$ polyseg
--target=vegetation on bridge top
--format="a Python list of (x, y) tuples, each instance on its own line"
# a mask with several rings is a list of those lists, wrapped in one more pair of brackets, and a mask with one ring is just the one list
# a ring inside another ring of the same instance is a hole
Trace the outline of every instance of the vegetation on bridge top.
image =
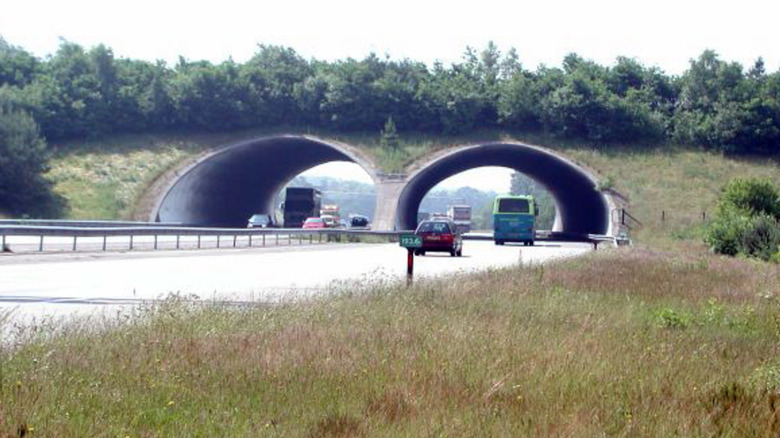
[[(722, 60), (709, 50), (692, 60), (689, 70), (674, 77), (630, 58), (620, 57), (612, 67), (601, 66), (572, 53), (564, 58), (561, 67), (525, 68), (514, 49), (503, 53), (492, 43), (482, 50), (467, 49), (461, 62), (448, 65), (427, 66), (409, 59), (398, 61), (371, 55), (361, 60), (348, 59), (332, 62), (302, 59), (292, 48), (260, 45), (254, 57), (243, 63), (227, 61), (220, 64), (182, 59), (175, 65), (115, 58), (110, 48), (101, 45), (87, 49), (64, 40), (56, 54), (42, 60), (0, 38), (0, 106), (16, 114), (31, 115), (40, 127), (40, 135), (51, 144), (118, 133), (225, 132), (248, 129), (271, 129), (283, 125), (305, 126), (307, 131), (324, 131), (348, 134), (367, 132), (379, 143), (379, 133), (392, 118), (400, 139), (423, 136), (470, 135), (488, 130), (535, 132), (580, 142), (646, 144), (666, 141), (734, 153), (777, 153), (780, 142), (780, 72), (766, 72), (761, 59), (746, 70), (740, 65)], [(26, 126), (22, 138), (0, 132), (0, 158), (37, 173), (36, 162), (12, 151), (33, 147), (39, 142), (34, 125)], [(381, 160), (397, 164), (419, 155), (425, 146), (392, 142), (375, 149)], [(9, 200), (9, 190), (0, 189), (0, 209), (12, 214), (35, 214), (39, 204), (16, 205)], [(45, 182), (32, 179), (30, 190), (46, 190)]]

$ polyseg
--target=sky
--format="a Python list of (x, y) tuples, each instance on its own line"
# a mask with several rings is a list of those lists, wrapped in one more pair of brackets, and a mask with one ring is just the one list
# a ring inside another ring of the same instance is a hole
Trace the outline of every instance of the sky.
[[(455, 189), (461, 187), (470, 187), (484, 191), (494, 191), (498, 193), (509, 193), (512, 170), (508, 168), (492, 167), (482, 167), (468, 170), (441, 181), (433, 190), (440, 189)], [(337, 176), (342, 179), (359, 181), (364, 183), (373, 184), (371, 177), (358, 164), (349, 162), (334, 162), (323, 164), (310, 169), (303, 173), (302, 176), (328, 176), (333, 177)]]
[[(432, 65), (438, 61), (446, 65), (460, 60), (466, 47), (483, 48), (491, 40), (504, 52), (515, 47), (525, 68), (534, 69), (541, 64), (558, 67), (566, 54), (573, 52), (604, 65), (612, 65), (617, 56), (627, 56), (676, 76), (688, 68), (690, 60), (710, 48), (724, 59), (749, 66), (761, 55), (768, 71), (780, 70), (780, 33), (777, 26), (780, 4), (777, 0), (706, 1), (692, 0), (533, 0), (463, 2), (456, 0), (397, 0), (382, 2), (339, 0), (172, 1), (168, 0), (99, 1), (91, 0), (0, 0), (0, 37), (42, 58), (55, 52), (62, 38), (88, 48), (103, 43), (119, 57), (175, 63), (179, 56), (218, 63), (232, 58), (235, 62), (246, 62), (255, 52), (258, 44), (280, 45), (293, 48), (303, 57), (330, 61), (352, 57), (360, 60), (371, 52), (397, 60), (406, 58)], [(473, 181), (493, 174), (489, 171), (467, 177)]]
[(431, 64), (437, 60), (446, 64), (459, 60), (467, 46), (481, 48), (492, 40), (504, 51), (516, 48), (525, 67), (533, 69), (540, 64), (558, 66), (567, 53), (574, 52), (607, 66), (619, 55), (634, 57), (646, 65), (659, 67), (668, 73), (679, 74), (687, 68), (689, 60), (709, 48), (717, 51), (724, 59), (750, 64), (763, 55), (771, 72), (780, 68), (780, 34), (777, 30), (780, 3), (775, 0), (743, 0), (739, 2), (684, 0), (631, 1), (627, 0), (583, 0), (509, 1), (483, 0), (479, 2), (400, 0), (381, 2), (344, 0), (202, 1), (138, 0), (121, 2), (85, 0), (1, 0), (0, 34), (9, 42), (43, 57), (56, 51), (61, 37), (89, 48), (103, 42), (119, 57), (175, 62), (180, 54), (189, 60), (223, 61), (231, 57), (239, 63), (250, 58), (260, 43), (291, 47), (304, 57), (327, 60), (361, 58), (372, 52), (395, 59), (409, 58)]

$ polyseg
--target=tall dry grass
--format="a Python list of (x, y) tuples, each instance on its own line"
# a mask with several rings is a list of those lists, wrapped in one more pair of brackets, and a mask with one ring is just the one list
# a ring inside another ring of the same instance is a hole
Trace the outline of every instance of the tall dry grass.
[(0, 364), (0, 432), (14, 436), (20, 428), (33, 429), (35, 436), (641, 436), (778, 436), (780, 377), (780, 270), (777, 266), (736, 259), (646, 251), (607, 251), (553, 265), (519, 267), (448, 279), (418, 282), (410, 289), (384, 281), (339, 286), (329, 297), (280, 305), (234, 308), (218, 305), (194, 305), (175, 299), (118, 320), (68, 325), (61, 335), (45, 335), (45, 331), (18, 332), (18, 344), (5, 347)]

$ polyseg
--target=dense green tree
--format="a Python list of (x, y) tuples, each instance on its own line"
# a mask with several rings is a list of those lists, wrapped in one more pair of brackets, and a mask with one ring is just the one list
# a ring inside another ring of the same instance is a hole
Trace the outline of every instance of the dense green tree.
[(30, 83), (38, 72), (41, 63), (32, 55), (20, 48), (12, 45), (7, 42), (0, 36), (0, 86), (4, 85), (17, 86), (24, 86)]
[(24, 111), (16, 109), (8, 101), (0, 101), (0, 213), (33, 217), (56, 216), (59, 212), (60, 204), (51, 190), (51, 184), (43, 175), (47, 169), (46, 164), (47, 154), (45, 141), (40, 137), (38, 128), (31, 115)]
[(175, 66), (116, 58), (103, 44), (87, 50), (64, 39), (54, 56), (41, 60), (0, 38), (0, 84), (5, 85), (4, 95), (35, 117), (45, 138), (52, 141), (110, 133), (179, 130), (224, 130), (265, 126), (293, 125), (349, 131), (377, 132), (391, 116), (399, 131), (457, 134), (498, 126), (514, 130), (543, 130), (561, 136), (599, 142), (655, 141), (666, 139), (728, 152), (773, 154), (780, 152), (780, 72), (768, 73), (761, 58), (745, 72), (740, 64), (722, 61), (714, 51), (706, 51), (691, 61), (690, 68), (680, 77), (668, 76), (657, 68), (647, 68), (635, 59), (619, 56), (613, 66), (604, 67), (573, 53), (564, 57), (561, 68), (538, 67), (534, 72), (524, 69), (514, 48), (503, 54), (492, 41), (482, 49), (467, 48), (460, 61), (447, 66), (437, 62), (431, 68), (411, 60), (395, 61), (372, 54), (361, 60), (349, 59), (331, 62), (304, 59), (291, 48), (260, 45), (252, 58), (243, 64), (230, 60), (219, 64), (181, 59)]

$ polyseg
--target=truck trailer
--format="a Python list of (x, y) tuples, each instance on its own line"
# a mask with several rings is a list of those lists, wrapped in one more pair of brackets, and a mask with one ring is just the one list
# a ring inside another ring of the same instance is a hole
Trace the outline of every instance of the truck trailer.
[(300, 228), (308, 217), (320, 217), (322, 193), (318, 190), (313, 188), (293, 187), (288, 187), (286, 190), (283, 212), (284, 222), (284, 228)]

